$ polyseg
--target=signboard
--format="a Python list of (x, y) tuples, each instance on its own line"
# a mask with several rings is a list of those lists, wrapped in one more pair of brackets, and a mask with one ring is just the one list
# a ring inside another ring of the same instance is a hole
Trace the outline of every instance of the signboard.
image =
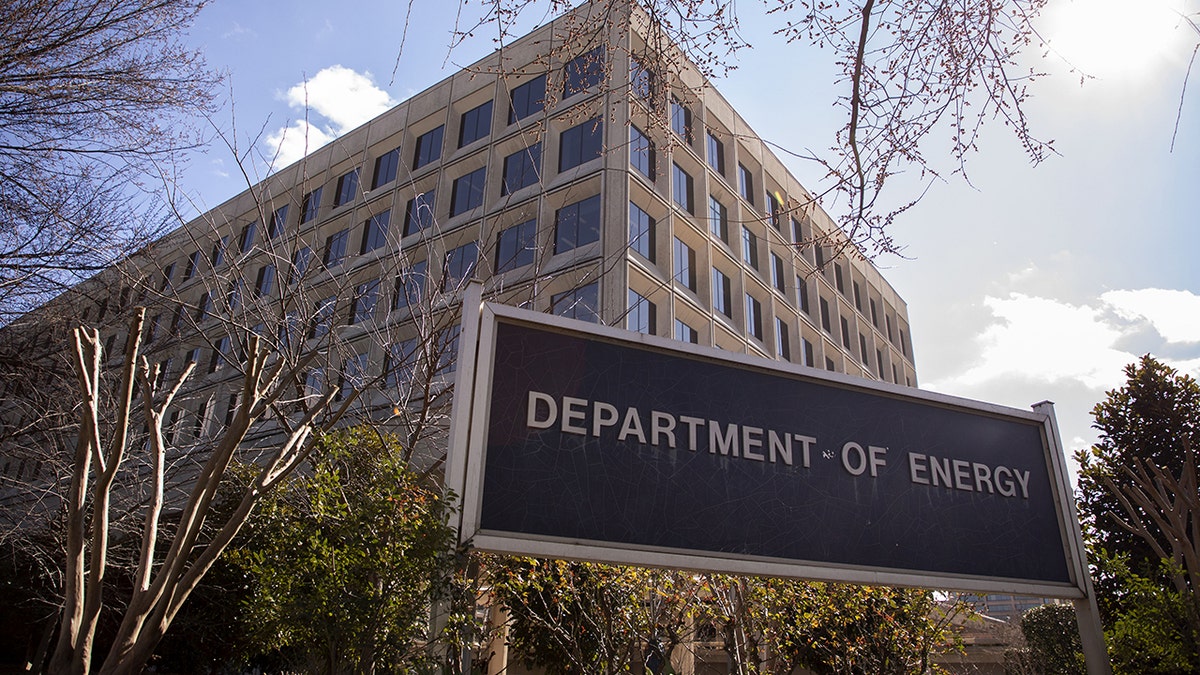
[(482, 324), (467, 457), (458, 463), (464, 475), (463, 536), (480, 549), (639, 564), (849, 581), (1081, 597), (1064, 516), (1062, 471), (1049, 447), (1048, 416), (896, 387), (486, 304)]

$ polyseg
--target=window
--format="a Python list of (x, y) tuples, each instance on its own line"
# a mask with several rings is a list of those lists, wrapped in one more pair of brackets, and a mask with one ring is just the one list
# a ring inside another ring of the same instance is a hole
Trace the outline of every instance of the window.
[(834, 263), (835, 281), (835, 286), (839, 293), (845, 294), (845, 291), (842, 267), (840, 263)]
[(452, 187), (450, 216), (454, 216), (468, 211), (481, 205), (483, 201), (486, 178), (486, 167), (482, 167), (458, 178), (453, 182)]
[(630, 201), (629, 218), (629, 238), (630, 248), (651, 262), (655, 261), (655, 219), (635, 204)]
[(459, 343), (461, 332), (461, 325), (454, 325), (439, 334), (437, 341), (437, 366), (434, 375), (444, 375), (453, 373), (456, 369), (459, 352)]
[(312, 251), (310, 247), (302, 247), (293, 254), (292, 264), (288, 281), (289, 285), (293, 284), (303, 278), (309, 266), (312, 256)]
[(693, 178), (687, 173), (677, 164), (673, 163), (672, 190), (673, 200), (687, 211), (693, 214)]
[(358, 185), (358, 170), (357, 168), (339, 177), (337, 182), (335, 198), (333, 206), (336, 207), (349, 203), (356, 197)]
[(391, 182), (396, 178), (399, 158), (399, 148), (396, 148), (376, 158), (374, 169), (372, 184), (372, 190)]
[(506, 195), (533, 184), (540, 180), (539, 171), (541, 156), (541, 144), (537, 143), (529, 147), (518, 151), (506, 157), (503, 164), (503, 178), (501, 194)]
[(415, 372), (415, 368), (418, 352), (417, 348), (418, 342), (414, 337), (389, 345), (386, 350), (384, 368), (385, 378), (384, 383), (387, 388), (395, 388), (411, 382)]
[(730, 279), (718, 269), (713, 268), (712, 301), (713, 309), (732, 319), (732, 292)]
[(889, 315), (885, 315), (885, 321), (886, 331), (887, 337), (889, 342), (894, 342), (893, 332), (892, 327), (892, 323)]
[(443, 138), (443, 125), (421, 135), (416, 139), (414, 151), (413, 167), (414, 171), (440, 158)]
[(800, 221), (792, 218), (793, 240), (795, 244), (799, 245), (807, 241), (807, 237), (804, 232), (804, 229)]
[(830, 312), (828, 302), (824, 297), (819, 297), (819, 303), (821, 324), (824, 331), (831, 334)]
[(273, 239), (279, 235), (286, 226), (288, 207), (286, 204), (274, 210), (270, 218), (267, 233), (267, 239)]
[(636, 127), (630, 125), (630, 162), (633, 167), (653, 182), (655, 176), (655, 152), (653, 144), (647, 136)]
[(407, 236), (421, 231), (431, 226), (434, 222), (434, 210), (436, 198), (435, 191), (431, 190), (420, 194), (409, 200), (406, 209), (403, 236)]
[(680, 341), (687, 342), (694, 344), (698, 344), (698, 332), (688, 324), (676, 318), (674, 326), (675, 339)]
[(323, 395), (326, 385), (326, 381), (324, 368), (320, 367), (313, 367), (308, 370), (305, 376), (305, 382), (304, 389), (306, 397), (314, 397)]
[(544, 107), (545, 91), (545, 74), (538, 77), (515, 88), (511, 91), (508, 123), (511, 124), (533, 114), (541, 111)]
[(902, 328), (900, 331), (899, 329), (900, 347), (901, 353), (907, 356), (911, 356), (907, 344), (905, 332)]
[(740, 195), (750, 204), (754, 205), (754, 198), (753, 177), (749, 170), (739, 162), (738, 167), (738, 178)]
[(301, 206), (301, 223), (308, 222), (316, 217), (318, 213), (321, 199), (322, 188), (319, 187), (304, 195)]
[(316, 305), (314, 313), (312, 317), (308, 333), (310, 338), (319, 338), (329, 333), (332, 327), (336, 305), (337, 296), (330, 296), (321, 301)]
[(706, 135), (707, 139), (707, 161), (710, 167), (719, 174), (724, 175), (725, 167), (723, 147), (723, 143), (717, 139), (710, 130)]
[[(181, 281), (187, 281), (194, 277), (197, 271), (201, 254), (199, 250), (193, 252), (188, 256), (184, 271), (183, 276)], [(98, 316), (97, 320), (103, 317)]]
[(801, 276), (797, 275), (796, 279), (797, 283), (797, 291), (799, 306), (802, 312), (811, 315), (810, 308), (810, 304), (806, 281)]
[(868, 348), (865, 336), (861, 333), (858, 334), (860, 349), (860, 356), (863, 364), (869, 366)]
[(769, 211), (769, 216), (771, 223), (777, 230), (781, 230), (783, 206), (779, 197), (777, 194), (768, 194), (767, 198)]
[(873, 325), (878, 329), (879, 325), (877, 315), (877, 310), (875, 301), (873, 298), (869, 300), (869, 305), (871, 320)]
[(241, 253), (248, 253), (252, 248), (256, 239), (257, 227), (257, 223), (252, 222), (244, 226), (239, 236), (238, 248)]
[(564, 206), (556, 212), (555, 223), (556, 232), (555, 239), (555, 255), (599, 240), (600, 222), (600, 207), (601, 203), (599, 194), (581, 201)]
[(159, 328), (161, 321), (161, 315), (156, 314), (145, 322), (146, 324), (144, 336), (144, 342), (148, 345), (154, 342), (157, 337)]
[(598, 284), (595, 282), (579, 288), (553, 295), (551, 301), (551, 312), (555, 315), (597, 323), (599, 322), (599, 311)]
[(297, 340), (304, 333), (298, 312), (293, 311), (285, 314), (278, 327), (278, 337), (280, 346), (286, 349), (293, 349), (299, 345)]
[(603, 124), (600, 118), (596, 117), (564, 131), (560, 134), (560, 142), (559, 171), (562, 172), (580, 165), (600, 156), (603, 142)]
[(577, 57), (567, 63), (564, 69), (563, 99), (567, 98), (599, 84), (603, 79), (605, 63), (605, 48), (601, 46)]
[(747, 228), (743, 226), (742, 247), (742, 256), (744, 261), (752, 268), (758, 271), (759, 267), (758, 262), (757, 241), (757, 237)]
[(226, 336), (219, 339), (213, 349), (212, 356), (209, 365), (208, 372), (213, 373), (223, 368), (228, 363), (231, 350), (231, 341), (230, 337)]
[(776, 339), (776, 352), (779, 358), (786, 361), (790, 361), (790, 347), (789, 328), (786, 322), (777, 318), (775, 335)]
[(849, 331), (848, 321), (844, 316), (840, 316), (840, 322), (842, 342), (843, 346), (848, 350), (852, 349), (851, 344), (850, 329)]
[(814, 359), (814, 347), (812, 343), (803, 337), (801, 339), (802, 352), (804, 364), (809, 367), (814, 367), (815, 360)]
[(674, 273), (674, 279), (681, 284), (694, 292), (697, 288), (695, 252), (681, 240), (676, 237), (673, 243)]
[(372, 318), (377, 301), (380, 282), (376, 279), (360, 284), (356, 286), (352, 302), (349, 321), (350, 324), (356, 324), (368, 321)]
[(337, 266), (345, 259), (349, 234), (349, 229), (343, 229), (327, 237), (322, 263), (325, 268), (329, 268)]
[(452, 290), (459, 287), (463, 281), (472, 278), (477, 264), (478, 254), (478, 244), (473, 241), (448, 251), (444, 259), (442, 279), (442, 290)]
[(501, 273), (533, 263), (536, 246), (537, 223), (535, 218), (502, 230), (499, 234), (497, 243), (496, 272)]
[(492, 101), (490, 100), (485, 103), (463, 113), (461, 117), (458, 147), (463, 147), (489, 134), (492, 117)]
[(259, 268), (257, 275), (254, 292), (256, 297), (262, 297), (270, 294), (273, 288), (276, 274), (276, 269), (274, 264), (268, 264)]
[(627, 329), (650, 335), (655, 335), (656, 317), (656, 306), (646, 298), (630, 288), (629, 292), (629, 308), (627, 316)]
[(748, 292), (745, 297), (746, 303), (746, 326), (747, 332), (760, 341), (763, 339), (763, 328), (761, 303)]
[(824, 247), (818, 245), (814, 247), (814, 252), (816, 263), (817, 269), (821, 269), (825, 266)]
[(832, 359), (827, 356), (825, 360), (826, 369), (829, 371), (836, 371), (836, 365)]
[[(222, 237), (214, 243), (210, 259), (212, 267), (215, 268), (223, 263), (228, 243), (229, 235)], [(124, 306), (124, 300), (120, 304)]]
[(636, 58), (631, 58), (630, 63), (630, 86), (631, 90), (634, 95), (643, 99), (648, 103), (652, 101), (654, 92), (654, 73), (650, 70), (640, 61)]
[(201, 322), (206, 319), (211, 309), (211, 298), (210, 293), (206, 291), (198, 299), (196, 305), (195, 318), (196, 322)]
[(677, 99), (672, 96), (670, 105), (671, 119), (671, 127), (675, 134), (688, 144), (692, 143), (692, 115), (690, 109), (683, 104)]
[(366, 382), (366, 374), (368, 366), (368, 353), (364, 352), (345, 358), (341, 371), (339, 391), (335, 398), (342, 401), (355, 391), (363, 388)]
[(365, 222), (360, 249), (360, 254), (364, 254), (386, 245), (390, 216), (390, 209), (373, 216)]
[[(159, 292), (164, 292), (172, 288), (172, 284), (175, 266), (172, 262), (162, 269), (162, 275)], [(82, 320), (87, 321), (86, 313)], [(84, 311), (86, 312), (91, 308), (85, 307)]]
[(786, 294), (786, 288), (784, 264), (783, 260), (779, 256), (772, 252), (770, 253), (771, 267), (772, 284), (776, 290)]
[(886, 380), (882, 353), (878, 348), (875, 351), (876, 358), (877, 370), (880, 380)]
[(715, 197), (710, 195), (709, 204), (709, 211), (710, 231), (721, 240), (728, 244), (729, 240), (728, 225), (728, 212), (726, 207), (719, 201)]
[(427, 275), (427, 261), (421, 261), (412, 265), (398, 276), (396, 280), (392, 309), (398, 309), (420, 303), (423, 298)]
[(852, 281), (852, 288), (855, 306), (858, 311), (862, 313), (863, 309), (861, 299), (861, 295), (859, 283), (856, 281)]
[(895, 384), (899, 384), (899, 380), (897, 368), (896, 364), (892, 363), (891, 366), (892, 375), (892, 379)]

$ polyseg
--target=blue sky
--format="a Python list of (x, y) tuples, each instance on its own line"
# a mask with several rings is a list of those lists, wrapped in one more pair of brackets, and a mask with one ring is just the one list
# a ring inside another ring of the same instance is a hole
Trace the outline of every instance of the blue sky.
[[(1014, 137), (999, 124), (991, 124), (968, 165), (970, 183), (956, 176), (934, 184), (922, 201), (896, 222), (893, 232), (905, 255), (875, 261), (909, 305), (917, 367), (922, 387), (1021, 408), (1052, 399), (1067, 449), (1083, 448), (1095, 439), (1088, 412), (1106, 390), (1123, 383), (1122, 366), (1147, 351), (1194, 375), (1200, 375), (1200, 273), (1194, 259), (1200, 247), (1200, 102), (1200, 81), (1182, 99), (1182, 119), (1172, 142), (1191, 44), (1169, 8), (1198, 12), (1197, 0), (1051, 0), (1038, 29), (1052, 47), (1031, 46), (1028, 62), (1052, 75), (1035, 83), (1028, 116), (1037, 135), (1054, 139), (1059, 154), (1032, 168)], [(306, 128), (310, 147), (343, 133), (495, 49), (494, 29), (483, 29), (452, 51), (448, 49), (457, 14), (451, 2), (417, 0), (409, 16), (404, 2), (369, 2), (334, 6), (305, 0), (294, 2), (214, 3), (203, 11), (189, 39), (229, 78), (223, 109), (213, 121), (243, 151), (255, 149), (250, 175), (262, 177), (277, 150), (286, 160), (303, 151)], [(831, 105), (836, 92), (828, 53), (781, 43), (755, 4), (739, 8), (743, 36), (755, 46), (738, 54), (735, 70), (713, 83), (762, 137), (799, 153), (827, 149), (841, 120)], [(182, 184), (201, 208), (213, 207), (247, 187), (228, 148), (216, 147), (192, 159)], [(812, 188), (820, 187), (819, 167), (782, 156), (795, 175)], [(523, 17), (528, 29), (550, 18), (535, 8)], [(1061, 59), (1065, 55), (1093, 76), (1084, 80)]]

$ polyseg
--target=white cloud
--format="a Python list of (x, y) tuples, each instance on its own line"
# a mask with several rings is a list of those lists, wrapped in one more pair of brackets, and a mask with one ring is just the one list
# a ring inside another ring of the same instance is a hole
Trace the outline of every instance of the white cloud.
[(1200, 296), (1187, 291), (1151, 288), (1149, 289), (1108, 291), (1100, 299), (1110, 306), (1123, 318), (1129, 320), (1146, 319), (1168, 343), (1200, 343)]
[(268, 153), (275, 158), (271, 163), (273, 167), (282, 167), (299, 160), (305, 155), (388, 110), (396, 104), (387, 92), (375, 85), (370, 73), (360, 73), (340, 65), (334, 65), (321, 70), (308, 80), (293, 86), (280, 96), (294, 110), (302, 114), (303, 118), (267, 134)]
[(342, 134), (385, 112), (395, 104), (388, 93), (375, 85), (369, 72), (362, 74), (340, 65), (335, 65), (323, 69), (306, 82), (295, 85), (286, 92), (286, 100), (293, 109), (302, 110), (306, 108), (329, 121), (335, 134)]
[(985, 328), (978, 338), (980, 358), (966, 371), (936, 383), (938, 389), (956, 385), (972, 387), (996, 380), (1011, 379), (1046, 382), (1076, 381), (1090, 388), (1106, 388), (1119, 384), (1122, 376), (1121, 368), (1133, 359), (1133, 355), (1113, 347), (1125, 331), (1111, 324), (1103, 310), (1085, 305), (1076, 306), (1051, 299), (1013, 293), (1007, 298), (986, 297), (984, 303), (997, 319)]
[[(1200, 343), (1200, 297), (1188, 291), (1156, 289), (1107, 291), (1093, 304), (1076, 305), (1050, 298), (1013, 293), (1004, 298), (987, 296), (982, 303), (992, 312), (993, 320), (976, 335), (977, 358), (966, 369), (926, 384), (931, 390), (979, 392), (1008, 383), (1027, 382), (1078, 386), (1095, 391), (1118, 387), (1124, 380), (1123, 367), (1140, 356), (1121, 347), (1125, 338), (1136, 335), (1148, 324), (1156, 330), (1166, 344)], [(1159, 357), (1182, 372), (1200, 373), (1200, 357), (1188, 360)]]
[(270, 164), (275, 167), (286, 166), (301, 159), (310, 151), (326, 144), (334, 139), (336, 135), (327, 132), (305, 120), (297, 120), (287, 127), (281, 128), (268, 134), (266, 138), (267, 145), (273, 153)]

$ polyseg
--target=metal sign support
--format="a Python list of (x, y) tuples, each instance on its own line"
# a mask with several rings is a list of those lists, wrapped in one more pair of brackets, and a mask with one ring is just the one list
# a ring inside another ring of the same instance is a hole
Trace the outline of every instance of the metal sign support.
[(1079, 526), (1079, 520), (1064, 462), (1064, 452), (1052, 402), (1044, 401), (1033, 406), (1036, 412), (1046, 415), (1048, 419), (1047, 439), (1059, 490), (1065, 523), (1076, 525), (1067, 528), (1070, 551), (1078, 586), (1084, 597), (1071, 599), (1075, 611), (1088, 675), (1112, 675), (1112, 667), (1106, 647), (1093, 584)]

